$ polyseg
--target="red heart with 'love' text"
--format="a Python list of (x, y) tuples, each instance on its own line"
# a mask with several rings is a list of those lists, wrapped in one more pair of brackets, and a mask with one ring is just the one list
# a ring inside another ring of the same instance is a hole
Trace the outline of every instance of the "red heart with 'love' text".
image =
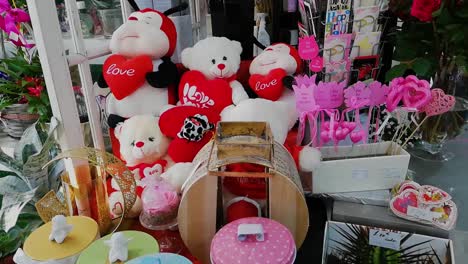
[(249, 84), (251, 88), (259, 97), (270, 100), (275, 101), (279, 99), (283, 93), (284, 87), (282, 82), (283, 78), (287, 75), (286, 71), (280, 68), (279, 69), (275, 69), (269, 72), (269, 74), (264, 76), (265, 75), (253, 74), (249, 79)]
[(221, 79), (208, 80), (200, 71), (187, 71), (182, 77), (179, 87), (179, 98), (183, 106), (184, 105), (192, 105), (201, 108), (207, 108), (212, 109), (216, 112), (219, 113), (226, 107), (232, 104), (232, 90), (228, 81)]
[(145, 83), (147, 73), (153, 71), (153, 64), (150, 56), (140, 56), (130, 59), (128, 59), (120, 55), (111, 55), (105, 62), (103, 66), (103, 72), (104, 78), (113, 94), (117, 100), (121, 100), (134, 92)]

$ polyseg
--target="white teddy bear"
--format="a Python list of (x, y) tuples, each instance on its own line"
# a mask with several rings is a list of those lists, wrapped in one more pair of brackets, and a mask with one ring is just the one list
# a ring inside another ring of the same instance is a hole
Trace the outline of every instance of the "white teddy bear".
[(52, 218), (52, 227), (51, 232), (49, 236), (49, 241), (54, 241), (59, 244), (63, 243), (63, 242), (73, 228), (73, 226), (68, 224), (67, 223), (66, 217), (62, 215), (57, 215)]
[(242, 48), (239, 42), (230, 40), (224, 37), (209, 37), (198, 42), (191, 48), (184, 49), (181, 54), (181, 58), (183, 65), (191, 70), (184, 74), (179, 85), (179, 100), (182, 105), (195, 105), (201, 108), (212, 108), (216, 111), (220, 112), (225, 107), (232, 104), (237, 104), (243, 100), (248, 99), (248, 96), (241, 83), (236, 80), (236, 75), (240, 67)]
[[(175, 164), (167, 154), (170, 139), (163, 135), (160, 130), (159, 123), (159, 117), (148, 115), (137, 115), (126, 120), (122, 123), (118, 124), (115, 130), (115, 134), (120, 144), (120, 153), (127, 166), (134, 174), (137, 185), (137, 198), (135, 203), (127, 216), (130, 218), (137, 217), (140, 213), (142, 209), (142, 202), (140, 198), (142, 192), (145, 186), (143, 179), (149, 177), (162, 177), (179, 190), (188, 175), (191, 168), (184, 163), (179, 163)], [(112, 178), (109, 199), (111, 214), (114, 217), (119, 217), (123, 212), (123, 198), (117, 183)]]
[(131, 239), (127, 238), (122, 232), (118, 232), (113, 234), (109, 240), (104, 241), (105, 244), (110, 247), (108, 259), (110, 263), (114, 263), (118, 261), (123, 262), (127, 261), (128, 259), (128, 244)]

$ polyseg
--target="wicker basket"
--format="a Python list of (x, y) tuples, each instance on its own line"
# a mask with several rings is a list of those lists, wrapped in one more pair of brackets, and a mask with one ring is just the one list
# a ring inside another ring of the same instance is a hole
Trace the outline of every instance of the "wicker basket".
[(33, 124), (39, 119), (39, 114), (32, 114), (27, 112), (28, 104), (14, 104), (7, 107), (2, 111), (0, 115), (0, 119), (5, 127), (5, 132), (10, 136), (16, 138), (21, 138), (21, 137), (26, 129)]

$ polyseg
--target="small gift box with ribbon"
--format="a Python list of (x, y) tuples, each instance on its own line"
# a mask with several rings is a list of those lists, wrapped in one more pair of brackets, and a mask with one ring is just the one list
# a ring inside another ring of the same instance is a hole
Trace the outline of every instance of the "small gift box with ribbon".
[(99, 238), (99, 232), (98, 225), (93, 219), (82, 216), (76, 216), (66, 217), (62, 215), (53, 217), (52, 221), (47, 223), (36, 230), (26, 239), (23, 249), (19, 249), (16, 253), (13, 260), (18, 264), (48, 264), (52, 263), (57, 264), (74, 264), (82, 252), (95, 240)]

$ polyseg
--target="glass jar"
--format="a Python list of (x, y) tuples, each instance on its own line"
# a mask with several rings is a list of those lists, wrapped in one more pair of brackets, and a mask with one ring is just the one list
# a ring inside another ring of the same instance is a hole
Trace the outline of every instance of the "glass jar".
[(177, 225), (177, 217), (180, 200), (179, 194), (177, 192), (174, 187), (162, 179), (154, 177), (147, 177), (144, 181), (146, 180), (145, 187), (141, 197), (143, 208), (142, 212), (140, 215), (140, 222), (145, 227), (152, 230), (165, 230)]

